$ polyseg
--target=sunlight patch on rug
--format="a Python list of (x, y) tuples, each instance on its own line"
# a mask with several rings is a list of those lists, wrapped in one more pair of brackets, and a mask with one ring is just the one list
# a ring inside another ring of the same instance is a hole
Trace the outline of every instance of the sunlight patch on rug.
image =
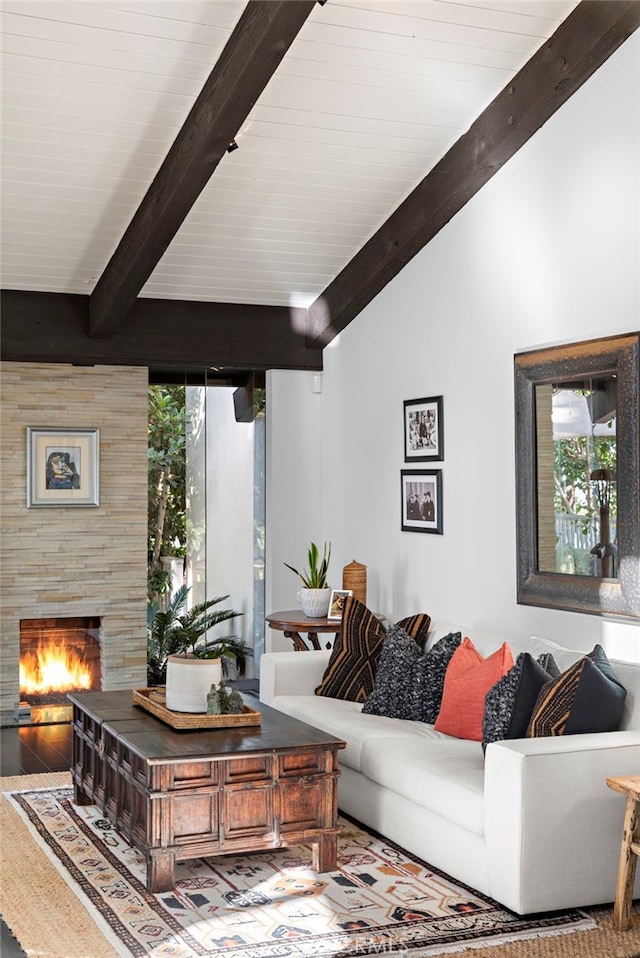
[(31, 825), (50, 858), (66, 872), (66, 878), (91, 915), (110, 931), (109, 938), (122, 956), (152, 956), (156, 958), (188, 958), (217, 955), (223, 950), (232, 958), (322, 958), (403, 954), (417, 956), (444, 954), (522, 939), (595, 929), (595, 922), (577, 910), (522, 918), (460, 884), (390, 842), (343, 818), (338, 847), (338, 870), (320, 876), (311, 869), (312, 852), (308, 846), (194, 860), (176, 865), (174, 890), (153, 895), (145, 887), (146, 867), (143, 856), (116, 832), (96, 806), (73, 806), (70, 787), (13, 792), (10, 800)]

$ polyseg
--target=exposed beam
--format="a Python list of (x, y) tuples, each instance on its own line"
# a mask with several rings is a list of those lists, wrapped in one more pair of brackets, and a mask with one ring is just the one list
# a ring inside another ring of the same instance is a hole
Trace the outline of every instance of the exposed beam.
[(573, 94), (640, 25), (640, 0), (584, 0), (487, 108), (309, 308), (307, 315), (308, 346), (322, 347), (344, 329), (399, 272)]
[(132, 321), (107, 340), (90, 338), (86, 332), (90, 297), (79, 295), (3, 290), (0, 295), (1, 336), (0, 341), (0, 359), (8, 361), (144, 366), (168, 370), (202, 370), (212, 366), (225, 373), (229, 370), (264, 370), (272, 368), (322, 370), (322, 352), (305, 346), (304, 329), (298, 329), (295, 318), (287, 307), (211, 303), (138, 298), (131, 312)]
[(242, 125), (282, 59), (315, 5), (315, 0), (250, 0), (151, 185), (90, 297), (89, 332), (92, 337), (109, 337), (124, 324), (138, 294), (151, 274)]

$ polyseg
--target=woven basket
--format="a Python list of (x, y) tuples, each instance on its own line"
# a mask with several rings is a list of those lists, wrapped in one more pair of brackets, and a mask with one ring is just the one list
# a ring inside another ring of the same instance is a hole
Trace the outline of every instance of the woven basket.
[(350, 564), (346, 565), (343, 569), (343, 589), (352, 591), (354, 597), (363, 604), (366, 605), (367, 571), (367, 567), (353, 560)]
[(165, 699), (165, 691), (163, 687), (132, 690), (133, 702), (175, 729), (210, 729), (259, 725), (261, 721), (261, 713), (244, 705), (242, 713), (238, 713), (217, 715), (204, 713), (189, 713), (173, 711), (166, 708)]

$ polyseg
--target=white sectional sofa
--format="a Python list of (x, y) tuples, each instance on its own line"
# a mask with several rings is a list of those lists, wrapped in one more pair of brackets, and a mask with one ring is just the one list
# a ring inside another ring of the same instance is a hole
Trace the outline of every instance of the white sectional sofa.
[[(481, 743), (446, 736), (427, 724), (361, 713), (361, 704), (315, 695), (331, 653), (326, 651), (265, 653), (261, 658), (260, 697), (263, 702), (348, 742), (340, 754), (339, 808), (436, 867), (521, 914), (600, 904), (614, 900), (625, 800), (606, 786), (606, 777), (640, 774), (640, 665), (610, 660), (627, 693), (624, 715), (620, 731), (492, 742), (483, 756)], [(519, 652), (552, 653), (561, 672), (583, 655), (536, 636), (521, 644), (507, 639), (515, 658)], [(452, 630), (470, 636), (478, 651), (486, 657), (505, 640), (447, 623), (432, 623), (427, 647)], [(635, 890), (640, 895), (640, 875)]]

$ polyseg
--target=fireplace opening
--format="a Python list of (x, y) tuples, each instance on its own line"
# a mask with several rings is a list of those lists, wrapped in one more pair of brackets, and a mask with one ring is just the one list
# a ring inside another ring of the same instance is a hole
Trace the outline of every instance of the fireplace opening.
[(71, 691), (101, 690), (100, 617), (65, 617), (21, 620), (19, 656), (20, 690), (19, 701), (16, 706), (16, 718), (19, 724), (43, 724), (71, 721), (72, 709), (66, 694)]

